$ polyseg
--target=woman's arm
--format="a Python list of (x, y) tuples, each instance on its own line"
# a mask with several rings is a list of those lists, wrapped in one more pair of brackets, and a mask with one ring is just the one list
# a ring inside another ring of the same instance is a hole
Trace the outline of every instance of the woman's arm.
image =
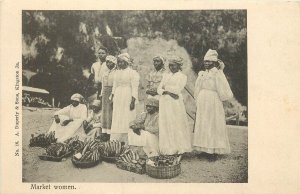
[(230, 87), (228, 82), (222, 70), (219, 70), (216, 75), (216, 85), (217, 91), (221, 101), (225, 101), (230, 99), (233, 98), (233, 94)]
[(137, 72), (134, 70), (132, 70), (131, 76), (131, 80), (132, 94), (131, 94), (133, 98), (138, 99), (138, 90), (140, 77), (138, 73), (139, 72)]
[(199, 72), (198, 76), (195, 83), (194, 94), (194, 98), (197, 100), (199, 93), (201, 89), (201, 77), (200, 76), (201, 72)]
[(54, 116), (64, 115), (70, 117), (70, 105), (65, 107), (64, 108), (59, 110), (54, 113)]
[(183, 74), (179, 74), (181, 75), (177, 77), (176, 85), (172, 85), (172, 86), (169, 85), (165, 86), (165, 90), (172, 93), (177, 95), (181, 93), (181, 92), (184, 88), (187, 82), (187, 76)]
[(164, 74), (166, 75), (163, 75), (163, 77), (157, 89), (157, 93), (160, 95), (163, 95), (163, 93), (165, 90), (164, 86), (165, 84), (165, 76), (168, 74)]

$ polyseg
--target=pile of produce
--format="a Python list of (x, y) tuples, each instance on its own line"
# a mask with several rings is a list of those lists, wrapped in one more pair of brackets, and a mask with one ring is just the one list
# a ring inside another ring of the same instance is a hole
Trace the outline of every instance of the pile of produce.
[(74, 158), (75, 161), (86, 162), (95, 162), (100, 161), (101, 156), (100, 153), (100, 147), (101, 143), (99, 141), (93, 140), (89, 140), (84, 144), (84, 148), (83, 148), (82, 152), (79, 152), (75, 154), (73, 158)]
[(54, 143), (50, 145), (46, 150), (46, 152), (47, 156), (58, 157), (62, 157), (71, 152), (72, 152), (72, 151), (68, 145), (63, 143)]
[(39, 134), (39, 135), (35, 137), (34, 134), (31, 134), (31, 137), (29, 146), (32, 147), (44, 147), (42, 148), (48, 147), (51, 143), (55, 143), (57, 140), (57, 138), (55, 138), (55, 132), (53, 131), (47, 134)]
[(109, 142), (103, 142), (102, 144), (103, 146), (101, 148), (101, 152), (104, 157), (118, 157), (123, 153), (125, 149), (124, 144), (123, 142), (115, 141), (111, 141)]
[(152, 157), (147, 160), (147, 164), (151, 166), (172, 166), (180, 163), (181, 157), (183, 156), (179, 155), (159, 155), (161, 156)]
[(144, 174), (145, 172), (145, 166), (146, 162), (144, 159), (140, 158), (138, 154), (130, 149), (126, 149), (120, 156), (117, 162), (117, 167), (122, 169), (125, 170), (141, 174)]
[(74, 151), (74, 153), (77, 153), (82, 152), (83, 148), (84, 150), (85, 144), (83, 141), (80, 141), (78, 136), (76, 136), (71, 138), (70, 138), (65, 141), (65, 143), (69, 146), (72, 151)]

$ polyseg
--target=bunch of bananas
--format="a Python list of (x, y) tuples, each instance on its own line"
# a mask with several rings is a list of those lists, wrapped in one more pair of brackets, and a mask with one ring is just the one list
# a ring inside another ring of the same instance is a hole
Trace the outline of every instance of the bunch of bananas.
[(50, 145), (46, 150), (47, 155), (50, 156), (56, 157), (60, 157), (70, 152), (71, 150), (67, 144), (59, 143), (54, 143)]
[(99, 161), (101, 157), (99, 149), (99, 147), (101, 143), (97, 141), (93, 140), (89, 140), (89, 141), (85, 143), (84, 147), (81, 153), (78, 153), (74, 155), (74, 159), (79, 161), (88, 162), (92, 162)]
[[(127, 170), (135, 172), (135, 171), (139, 169), (141, 170), (145, 168), (146, 161), (145, 160), (145, 159), (140, 158), (138, 154), (132, 150), (131, 149), (127, 149), (120, 155), (119, 160), (123, 162), (123, 165), (125, 165)], [(124, 168), (123, 166), (123, 168), (121, 167), (123, 170)]]
[(70, 138), (65, 141), (65, 142), (75, 153), (82, 152), (82, 149), (83, 151), (85, 145), (83, 141), (80, 141), (78, 136), (77, 136)]
[(55, 143), (57, 140), (57, 138), (55, 138), (55, 133), (56, 132), (52, 131), (49, 133), (43, 134), (39, 134), (39, 135), (35, 137), (34, 134), (31, 134), (31, 137), (29, 146), (32, 147), (44, 147), (42, 148), (48, 147), (51, 143)]
[(123, 142), (115, 141), (111, 141), (109, 142), (103, 142), (103, 146), (101, 150), (101, 151), (103, 155), (103, 156), (110, 157), (119, 157), (125, 150), (124, 144)]

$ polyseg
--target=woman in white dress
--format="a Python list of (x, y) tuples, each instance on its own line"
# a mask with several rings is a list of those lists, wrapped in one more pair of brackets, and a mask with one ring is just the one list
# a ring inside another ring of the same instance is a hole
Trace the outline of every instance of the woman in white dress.
[(136, 104), (138, 100), (138, 96), (139, 76), (137, 72), (129, 67), (131, 60), (129, 54), (123, 53), (118, 56), (118, 69), (115, 73), (114, 77), (112, 93), (111, 99), (113, 102), (112, 125), (111, 126), (111, 140), (118, 140), (124, 142), (129, 145), (142, 146), (143, 144), (141, 138), (132, 131), (129, 126), (129, 123), (135, 119), (136, 115)]
[(159, 147), (161, 154), (167, 155), (180, 154), (191, 151), (191, 131), (189, 130), (185, 106), (183, 101), (183, 97), (181, 93), (185, 86), (187, 82), (187, 76), (181, 72), (182, 58), (174, 56), (169, 59), (169, 65), (170, 73), (164, 74), (164, 75), (160, 84), (158, 87), (157, 92), (161, 95), (159, 101)]
[[(233, 97), (233, 95), (227, 80), (223, 72), (223, 71), (224, 65), (218, 58), (218, 53), (214, 50), (209, 50), (204, 57), (204, 63), (205, 71), (200, 71), (197, 78), (195, 86), (195, 95), (197, 107), (193, 145), (195, 150), (209, 154), (213, 154), (212, 156), (216, 156), (215, 154), (226, 154), (230, 153), (230, 146), (226, 127), (225, 116), (224, 110), (222, 102), (228, 100)], [(223, 66), (221, 69), (216, 67), (219, 63)]]
[(84, 139), (85, 135), (85, 133), (83, 127), (83, 122), (87, 117), (87, 108), (85, 104), (80, 103), (83, 99), (82, 95), (81, 95), (77, 93), (71, 96), (71, 104), (68, 106), (54, 113), (54, 119), (55, 119), (49, 131), (55, 131), (55, 138), (56, 136), (58, 142), (62, 142), (69, 138), (73, 136), (78, 135), (80, 139)]

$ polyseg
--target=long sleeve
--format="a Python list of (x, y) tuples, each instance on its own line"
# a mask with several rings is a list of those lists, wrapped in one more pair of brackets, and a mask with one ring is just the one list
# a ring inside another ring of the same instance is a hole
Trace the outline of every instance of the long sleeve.
[(131, 76), (131, 80), (132, 94), (132, 98), (133, 96), (136, 100), (137, 102), (138, 98), (138, 90), (140, 77), (138, 73), (134, 70), (132, 70)]
[(102, 63), (102, 64), (100, 68), (99, 77), (100, 82), (102, 82), (102, 79), (104, 74), (108, 69), (106, 65), (106, 62)]
[(80, 118), (84, 120), (86, 120), (88, 114), (87, 113), (87, 109), (86, 105), (82, 104), (80, 105), (82, 106), (81, 111)]
[(182, 93), (181, 92), (184, 88), (187, 82), (187, 77), (183, 74), (179, 74), (178, 76), (178, 80), (176, 81), (176, 85), (167, 85), (165, 86), (165, 90), (178, 95), (178, 94)]
[(165, 78), (167, 74), (163, 75), (163, 77), (157, 89), (157, 93), (160, 95), (162, 95), (162, 94), (165, 90), (164, 91), (163, 87), (165, 83)]
[(228, 100), (233, 97), (233, 94), (231, 90), (228, 82), (223, 72), (224, 71), (218, 71), (218, 73), (216, 75), (216, 85), (217, 91), (221, 101), (225, 101)]
[(144, 112), (140, 114), (140, 116), (139, 114), (135, 120), (130, 122), (129, 127), (134, 127), (132, 126), (139, 127), (143, 127), (144, 125), (147, 114), (148, 113)]
[(114, 94), (117, 86), (117, 80), (118, 70), (117, 70), (113, 77), (113, 83), (112, 94)]
[(87, 119), (85, 120), (89, 123), (92, 121), (93, 117), (93, 111), (91, 111), (88, 115)]
[(54, 115), (59, 115), (57, 116), (62, 115), (64, 115), (70, 117), (70, 106), (66, 106), (68, 107), (64, 107), (64, 108), (59, 110), (54, 113)]
[(201, 89), (201, 81), (200, 72), (196, 80), (195, 85), (194, 94), (194, 98), (197, 99), (200, 91)]
[(101, 81), (102, 85), (101, 83), (101, 89), (100, 96), (103, 96), (104, 84), (103, 85), (104, 81), (104, 77), (105, 77), (103, 74)]
[(95, 74), (94, 65), (94, 63), (91, 67), (91, 74)]

